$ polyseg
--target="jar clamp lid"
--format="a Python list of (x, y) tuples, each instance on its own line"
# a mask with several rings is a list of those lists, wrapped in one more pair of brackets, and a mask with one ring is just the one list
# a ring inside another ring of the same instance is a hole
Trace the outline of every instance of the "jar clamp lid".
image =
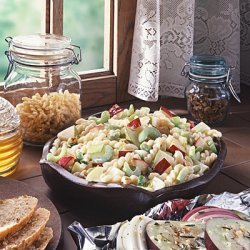
[[(225, 60), (224, 58), (220, 56), (204, 55), (195, 55), (191, 57), (190, 62), (185, 64), (181, 72), (181, 75), (189, 78), (190, 80), (199, 82), (210, 83), (225, 83), (226, 85), (230, 90), (232, 94), (239, 103), (241, 102), (231, 83), (232, 79), (231, 71), (235, 68), (227, 65)], [(189, 70), (187, 70), (187, 67), (189, 67)]]
[[(79, 46), (71, 44), (71, 40), (67, 37), (50, 34), (41, 35), (40, 33), (36, 35), (31, 35), (11, 37), (8, 37), (4, 40), (8, 43), (9, 49), (5, 54), (9, 61), (9, 66), (6, 75), (4, 79), (6, 80), (12, 70), (14, 61), (19, 63), (19, 64), (32, 66), (39, 67), (60, 66), (70, 64), (78, 64), (81, 60), (81, 50)], [(75, 48), (79, 50), (76, 54)]]

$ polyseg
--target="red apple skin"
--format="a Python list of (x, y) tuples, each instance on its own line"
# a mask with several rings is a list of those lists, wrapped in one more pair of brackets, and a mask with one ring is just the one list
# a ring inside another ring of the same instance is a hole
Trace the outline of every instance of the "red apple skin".
[(119, 104), (114, 104), (109, 110), (110, 117), (111, 117), (123, 111), (123, 108), (118, 105)]
[(164, 158), (158, 162), (155, 166), (154, 171), (160, 174), (160, 175), (164, 173), (165, 170), (169, 167), (170, 167), (171, 164)]
[(132, 152), (134, 151), (128, 150), (120, 150), (118, 153), (118, 157), (123, 157), (128, 153)]
[(74, 156), (70, 155), (66, 155), (62, 157), (57, 161), (57, 165), (58, 164), (64, 168), (68, 168), (68, 166), (69, 166), (72, 161), (72, 164), (75, 159)]
[(161, 105), (160, 110), (164, 113), (170, 118), (176, 115), (176, 114), (166, 108), (167, 107), (162, 106)]
[(191, 130), (194, 126), (195, 128), (195, 122), (190, 120), (187, 122), (190, 124), (190, 128)]
[(126, 126), (132, 129), (137, 129), (135, 128), (141, 127), (141, 123), (139, 118), (137, 118), (133, 120)]
[(171, 145), (168, 149), (170, 152), (174, 154), (176, 150), (180, 151), (183, 155), (184, 156), (185, 156), (185, 152), (184, 152), (174, 145)]

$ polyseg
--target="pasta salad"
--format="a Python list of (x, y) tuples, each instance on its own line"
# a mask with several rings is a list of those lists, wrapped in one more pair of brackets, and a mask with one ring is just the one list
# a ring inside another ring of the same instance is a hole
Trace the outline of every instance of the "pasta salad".
[(216, 139), (219, 139), (222, 135), (219, 131), (212, 129), (203, 122), (196, 125), (191, 121), (176, 115), (163, 106), (159, 110), (152, 112), (147, 106), (136, 110), (132, 104), (126, 110), (116, 104), (108, 110), (102, 112), (100, 117), (91, 116), (87, 119), (82, 118), (76, 121), (75, 125), (59, 133), (54, 141), (50, 152), (47, 156), (48, 161), (56, 163), (73, 174), (92, 182), (98, 182), (122, 184), (131, 184), (148, 190), (153, 191), (166, 187), (183, 183), (196, 178), (207, 172), (217, 158), (217, 154)]

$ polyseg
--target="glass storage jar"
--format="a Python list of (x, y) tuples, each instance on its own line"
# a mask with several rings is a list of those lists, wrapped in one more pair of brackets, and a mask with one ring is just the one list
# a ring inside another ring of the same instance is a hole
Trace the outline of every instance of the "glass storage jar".
[[(20, 117), (24, 143), (34, 145), (42, 145), (48, 140), (54, 136), (61, 130), (73, 124), (81, 115), (81, 80), (78, 74), (73, 70), (72, 65), (77, 64), (81, 61), (81, 52), (79, 47), (71, 44), (71, 40), (66, 37), (48, 34), (44, 35), (35, 35), (19, 36), (12, 38), (5, 38), (9, 45), (9, 49), (6, 54), (10, 63), (8, 71), (5, 78), (4, 93), (5, 98), (11, 102), (16, 108)], [(79, 49), (79, 52), (75, 53), (75, 49)]]
[[(188, 76), (190, 83), (186, 88), (185, 93), (187, 101), (187, 107), (190, 114), (191, 114), (195, 121), (199, 122), (202, 121), (210, 125), (222, 123), (226, 118), (228, 113), (230, 98), (230, 89), (235, 98), (239, 100), (237, 94), (235, 93), (231, 84), (231, 74), (230, 72), (232, 68), (227, 66), (224, 58), (219, 56), (203, 55), (196, 55), (191, 58), (189, 63), (184, 66), (182, 73), (183, 76)], [(187, 67), (189, 67), (189, 71), (185, 71)]]

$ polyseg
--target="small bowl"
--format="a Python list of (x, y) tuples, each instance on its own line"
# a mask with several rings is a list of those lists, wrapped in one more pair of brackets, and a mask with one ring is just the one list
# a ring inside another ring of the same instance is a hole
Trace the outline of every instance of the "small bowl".
[(123, 185), (108, 183), (103, 183), (89, 182), (72, 174), (57, 164), (46, 161), (47, 156), (55, 138), (53, 138), (45, 144), (42, 157), (40, 163), (43, 177), (48, 186), (54, 191), (67, 196), (67, 199), (77, 199), (77, 201), (85, 206), (95, 207), (98, 211), (98, 208), (105, 208), (111, 211), (115, 211), (128, 216), (133, 216), (137, 214), (142, 213), (154, 206), (165, 201), (176, 198), (190, 198), (202, 193), (202, 188), (210, 182), (215, 177), (222, 167), (227, 152), (225, 143), (221, 140), (218, 141), (218, 155), (217, 159), (212, 166), (210, 170), (203, 175), (197, 178), (181, 184), (163, 188), (153, 192), (131, 185)]

